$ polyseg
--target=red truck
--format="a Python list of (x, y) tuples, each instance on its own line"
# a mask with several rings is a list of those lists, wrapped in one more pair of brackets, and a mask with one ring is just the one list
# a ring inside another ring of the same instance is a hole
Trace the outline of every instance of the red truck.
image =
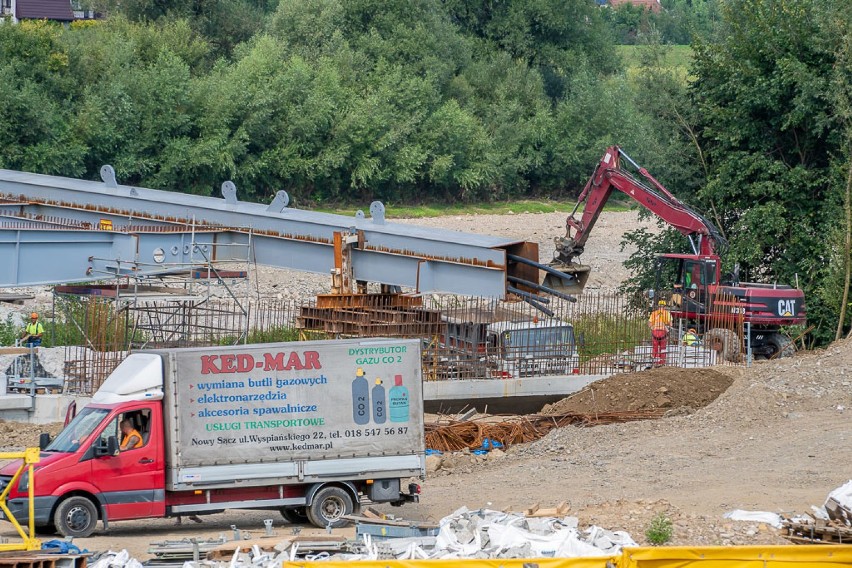
[[(363, 503), (388, 502), (397, 505), (418, 500), (419, 485), (411, 483), (402, 492), (403, 479), (426, 476), (419, 340), (382, 340), (370, 339), (163, 350), (131, 354), (108, 378), (87, 404), (52, 442), (43, 434), (40, 461), (34, 473), (35, 526), (67, 536), (90, 536), (100, 519), (105, 530), (112, 521), (216, 513), (228, 509), (278, 509), (288, 521), (338, 526)], [(7, 505), (19, 523), (28, 520), (27, 490), (30, 480), (24, 476), (9, 493)], [(137, 432), (143, 441), (122, 450), (122, 423), (128, 421), (125, 430)], [(13, 463), (0, 470), (0, 483), (5, 488), (19, 464)]]

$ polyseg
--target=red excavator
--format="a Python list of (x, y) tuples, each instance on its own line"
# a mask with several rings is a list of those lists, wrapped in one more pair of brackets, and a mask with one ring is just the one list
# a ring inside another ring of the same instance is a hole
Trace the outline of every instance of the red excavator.
[[(719, 253), (728, 243), (711, 221), (680, 201), (643, 168), (639, 166), (617, 146), (609, 147), (579, 197), (577, 204), (567, 220), (566, 237), (556, 239), (556, 250), (551, 267), (572, 277), (568, 281), (549, 272), (544, 283), (548, 287), (569, 292), (581, 290), (588, 278), (589, 267), (578, 262), (586, 242), (603, 208), (616, 189), (630, 197), (688, 238), (693, 254), (664, 254), (658, 258), (656, 294), (671, 301), (672, 317), (687, 319), (689, 327), (696, 327), (707, 343), (714, 344), (729, 361), (739, 352), (740, 339), (730, 329), (712, 328), (720, 315), (727, 314), (744, 323), (745, 332), (750, 334), (752, 354), (756, 357), (772, 357), (777, 354), (786, 355), (794, 350), (788, 337), (779, 331), (782, 326), (804, 324), (806, 314), (803, 292), (799, 289), (776, 283), (739, 282), (738, 268), (723, 278)], [(632, 165), (647, 182), (642, 181), (622, 167), (622, 159)], [(579, 219), (574, 216), (582, 203), (585, 207)]]

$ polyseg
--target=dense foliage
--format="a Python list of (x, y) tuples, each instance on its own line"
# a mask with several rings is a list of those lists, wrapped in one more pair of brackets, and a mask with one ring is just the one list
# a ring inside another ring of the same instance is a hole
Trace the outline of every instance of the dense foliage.
[[(818, 0), (732, 0), (724, 4), (721, 40), (695, 42), (694, 78), (687, 92), (662, 90), (670, 114), (671, 131), (679, 134), (670, 147), (690, 152), (696, 190), (686, 199), (708, 213), (730, 240), (726, 269), (740, 262), (744, 280), (798, 284), (806, 291), (809, 322), (817, 326), (811, 336), (820, 344), (834, 337), (848, 276), (849, 251), (844, 245), (850, 232), (847, 224), (849, 181), (852, 170), (849, 94), (852, 90), (852, 69), (849, 56), (852, 15), (847, 6), (829, 5)], [(632, 238), (643, 246), (643, 254), (632, 260), (647, 276), (651, 251), (672, 247), (670, 233), (656, 238), (642, 233)], [(633, 285), (648, 284), (637, 276)], [(687, 178), (678, 180), (686, 187)]]
[[(103, 163), (114, 165), (119, 182), (210, 195), (227, 178), (236, 182), (241, 200), (267, 200), (279, 189), (286, 189), (300, 208), (310, 201), (486, 201), (540, 195), (575, 196), (607, 145), (618, 143), (680, 197), (706, 213), (731, 241), (726, 268), (738, 261), (749, 279), (800, 282), (807, 294), (818, 341), (827, 340), (837, 324), (848, 271), (844, 214), (850, 168), (850, 13), (847, 3), (799, 0), (663, 0), (660, 14), (600, 6), (594, 0), (511, 0), (485, 3), (466, 0), (222, 0), (155, 2), (150, 0), (91, 0), (106, 19), (63, 26), (38, 21), (0, 27), (0, 167), (94, 179)], [(631, 263), (638, 270), (633, 287), (646, 286), (653, 253), (684, 246), (683, 239), (666, 233), (630, 237), (643, 246)], [(695, 42), (690, 69), (667, 66), (666, 44)], [(638, 43), (639, 65), (625, 70), (616, 43)]]
[(635, 139), (628, 118), (632, 112), (626, 84), (616, 73), (620, 65), (598, 7), (585, 0), (512, 1), (487, 10), (476, 2), (425, 0), (281, 0), (275, 7), (249, 2), (164, 3), (138, 0), (100, 5), (110, 15), (105, 21), (72, 24), (69, 29), (41, 22), (0, 27), (0, 67), (6, 104), (0, 111), (0, 167), (96, 179), (100, 164), (112, 163), (121, 182), (208, 194), (225, 179), (234, 179), (243, 199), (264, 199), (283, 187), (303, 206), (305, 200), (418, 199), (487, 200), (543, 193), (565, 193), (575, 190), (604, 143)]
[(663, 43), (676, 45), (689, 44), (694, 37), (712, 37), (716, 32), (721, 18), (720, 9), (722, 4), (721, 0), (662, 0), (660, 4), (662, 8), (659, 12), (652, 12), (641, 6), (625, 3), (602, 11), (605, 20), (610, 27), (618, 43), (628, 45), (641, 43), (643, 36), (656, 33)]

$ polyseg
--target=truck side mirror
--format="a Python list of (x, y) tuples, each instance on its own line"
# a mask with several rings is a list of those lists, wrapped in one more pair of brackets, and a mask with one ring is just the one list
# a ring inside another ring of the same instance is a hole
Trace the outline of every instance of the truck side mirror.
[(119, 447), (118, 442), (116, 436), (109, 436), (107, 440), (107, 455), (115, 456), (119, 454)]
[(105, 440), (99, 439), (95, 445), (94, 450), (95, 456), (114, 456), (119, 454), (119, 448), (117, 440), (115, 436), (110, 436)]
[(51, 441), (50, 434), (45, 432), (39, 434), (39, 450), (43, 450), (49, 445)]

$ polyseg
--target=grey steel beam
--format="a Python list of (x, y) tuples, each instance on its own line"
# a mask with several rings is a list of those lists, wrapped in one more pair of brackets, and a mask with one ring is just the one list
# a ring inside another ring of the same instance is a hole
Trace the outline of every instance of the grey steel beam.
[[(421, 292), (446, 292), (504, 297), (505, 293), (506, 248), (519, 242), (481, 235), (384, 222), (384, 206), (376, 202), (371, 207), (371, 219), (360, 213), (350, 217), (286, 208), (288, 198), (280, 191), (271, 205), (238, 202), (233, 184), (223, 184), (223, 199), (206, 197), (114, 184), (107, 174), (103, 183), (5, 170), (0, 170), (0, 229), (3, 260), (16, 268), (8, 276), (0, 277), (0, 286), (7, 286), (101, 279), (111, 272), (121, 272), (122, 264), (135, 263), (137, 273), (155, 273), (157, 263), (164, 272), (169, 264), (189, 262), (188, 247), (194, 233), (196, 242), (216, 243), (216, 257), (221, 260), (229, 254), (220, 244), (252, 244), (251, 258), (258, 263), (327, 274), (333, 266), (333, 236), (336, 231), (361, 232), (364, 245), (353, 251), (352, 262), (355, 279), (409, 287)], [(39, 265), (21, 255), (48, 254), (53, 263), (38, 270)], [(48, 252), (52, 245), (68, 254)], [(245, 260), (245, 248), (236, 256)], [(131, 241), (137, 249), (130, 253)], [(85, 254), (76, 250), (90, 248)]]

